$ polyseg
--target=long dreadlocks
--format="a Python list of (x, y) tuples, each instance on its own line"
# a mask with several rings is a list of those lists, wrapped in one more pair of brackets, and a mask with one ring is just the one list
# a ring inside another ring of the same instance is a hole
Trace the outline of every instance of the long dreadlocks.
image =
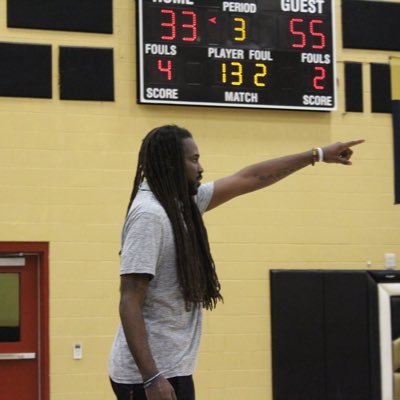
[(213, 309), (218, 301), (223, 299), (220, 293), (220, 287), (209, 245), (207, 232), (202, 217), (196, 204), (189, 192), (189, 187), (184, 165), (183, 139), (193, 138), (189, 131), (175, 125), (167, 125), (151, 130), (144, 139), (139, 154), (137, 168), (133, 189), (128, 207), (128, 212), (141, 184), (145, 178), (153, 193), (165, 210), (171, 223), (174, 235), (177, 258), (177, 272), (179, 282), (188, 310), (192, 303), (201, 303), (205, 309)]

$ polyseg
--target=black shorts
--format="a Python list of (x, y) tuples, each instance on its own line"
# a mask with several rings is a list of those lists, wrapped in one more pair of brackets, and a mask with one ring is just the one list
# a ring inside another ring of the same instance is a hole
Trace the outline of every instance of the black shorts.
[[(116, 383), (110, 379), (113, 390), (118, 400), (147, 400), (144, 389), (142, 384), (130, 384)], [(195, 395), (194, 384), (192, 376), (188, 376), (168, 378), (168, 380), (174, 388), (176, 394), (177, 400), (195, 400)]]

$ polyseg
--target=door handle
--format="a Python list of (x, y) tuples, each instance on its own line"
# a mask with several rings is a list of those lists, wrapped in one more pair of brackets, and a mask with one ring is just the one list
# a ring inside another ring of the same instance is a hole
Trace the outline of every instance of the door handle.
[(36, 353), (31, 353), (28, 352), (24, 353), (0, 353), (0, 361), (3, 360), (19, 360), (36, 359)]

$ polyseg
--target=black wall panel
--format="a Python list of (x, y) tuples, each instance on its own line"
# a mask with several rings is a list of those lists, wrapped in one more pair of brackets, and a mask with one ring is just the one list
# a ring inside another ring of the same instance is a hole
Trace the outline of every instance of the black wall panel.
[[(380, 357), (380, 350), (379, 315), (378, 311), (379, 307), (377, 285), (380, 279), (373, 275), (373, 271), (368, 271), (367, 277), (368, 299), (368, 325), (369, 347), (369, 365), (371, 378), (369, 384), (371, 392), (370, 399), (381, 399), (381, 388), (380, 365), (381, 364)], [(378, 274), (382, 279), (386, 279), (382, 273), (386, 273), (386, 271), (378, 271)]]
[(347, 62), (344, 64), (345, 68), (345, 105), (346, 111), (351, 112), (363, 112), (363, 104), (362, 81), (362, 64), (360, 63)]
[(400, 100), (392, 100), (393, 124), (393, 137), (394, 159), (394, 165), (395, 187), (395, 203), (400, 205)]
[(339, 400), (341, 394), (346, 394), (345, 398), (352, 399), (370, 399), (370, 382), (368, 319), (368, 292), (366, 283), (367, 275), (363, 270), (357, 272), (333, 272), (324, 274), (325, 334), (326, 358), (326, 400)]
[(381, 64), (374, 63), (370, 64), (371, 70), (371, 111), (379, 113), (392, 113), (391, 89), (390, 66), (389, 64)]
[(286, 270), (273, 270), (270, 275), (271, 289), (272, 354), (273, 380), (273, 400), (380, 400), (379, 336), (378, 329), (376, 284), (366, 271)]
[(390, 297), (391, 305), (391, 316), (392, 336), (392, 340), (394, 340), (400, 338), (400, 296), (392, 296)]
[(346, 48), (392, 50), (400, 51), (400, 36), (398, 32), (398, 27), (400, 19), (400, 4), (395, 2), (354, 0), (342, 0), (342, 15), (343, 47)]
[(114, 80), (113, 53), (112, 49), (66, 47), (60, 47), (60, 54), (59, 64), (60, 72), (60, 98), (66, 100), (83, 100), (114, 101)]
[(52, 98), (52, 77), (51, 54), (51, 46), (47, 45), (19, 44), (15, 43), (0, 43), (0, 96), (19, 97), (48, 98)]
[(288, 274), (283, 271), (276, 271), (271, 274), (271, 299), (273, 379), (274, 400), (325, 400), (325, 386), (324, 355), (325, 351), (324, 338), (324, 327), (323, 278), (321, 272), (308, 272), (298, 271)]
[(59, 30), (89, 32), (106, 33), (112, 33), (112, 0), (7, 0), (7, 23), (9, 27)]

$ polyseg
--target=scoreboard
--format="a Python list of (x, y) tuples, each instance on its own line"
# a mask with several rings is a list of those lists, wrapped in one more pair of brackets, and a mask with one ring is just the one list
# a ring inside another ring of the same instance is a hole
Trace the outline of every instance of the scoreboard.
[(332, 0), (257, 0), (235, 1), (205, 0), (137, 0), (138, 103), (263, 108), (331, 111), (336, 108), (335, 63), (333, 6)]

